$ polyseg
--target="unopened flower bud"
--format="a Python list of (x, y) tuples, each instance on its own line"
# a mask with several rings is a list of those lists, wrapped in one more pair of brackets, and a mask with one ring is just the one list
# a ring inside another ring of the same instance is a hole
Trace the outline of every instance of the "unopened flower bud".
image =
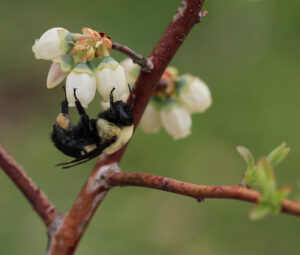
[(96, 87), (96, 78), (94, 75), (93, 71), (89, 68), (87, 64), (85, 64), (81, 63), (76, 66), (71, 73), (67, 76), (66, 83), (66, 89), (67, 99), (70, 107), (75, 106), (74, 87), (76, 90), (76, 95), (78, 99), (81, 103), (83, 107), (87, 108), (89, 103), (92, 101), (95, 95)]
[(200, 79), (189, 75), (185, 75), (180, 77), (176, 85), (176, 87), (178, 90), (179, 95), (179, 100), (188, 111), (192, 113), (197, 112), (203, 112), (208, 108), (209, 108), (212, 102), (211, 95), (210, 91), (206, 84)]
[(124, 98), (124, 94), (128, 94), (128, 86), (126, 82), (125, 72), (122, 66), (116, 61), (111, 57), (105, 57), (96, 69), (95, 72), (97, 80), (97, 88), (99, 92), (106, 101), (109, 101), (110, 93), (113, 88), (115, 88), (114, 93), (113, 91), (114, 100), (121, 100)]
[(69, 42), (68, 41), (72, 39), (72, 34), (64, 28), (57, 27), (48, 30), (38, 39), (36, 40), (34, 45), (33, 45), (32, 49), (35, 54), (36, 59), (41, 59), (50, 60), (59, 56), (65, 55), (68, 50), (68, 46)]
[(142, 128), (144, 132), (149, 133), (157, 133), (160, 129), (162, 125), (159, 109), (157, 105), (151, 100), (147, 106), (141, 119), (140, 123)]
[(134, 84), (136, 81), (138, 77), (140, 70), (140, 66), (136, 64), (131, 60), (133, 59), (128, 58), (126, 59), (125, 59), (120, 63), (122, 67), (123, 67), (125, 72), (126, 78), (127, 83), (132, 84)]
[(47, 82), (47, 88), (50, 89), (51, 89), (55, 87), (61, 83), (67, 76), (67, 73), (62, 71), (60, 63), (52, 63), (52, 64), (48, 73)]
[(165, 72), (169, 73), (171, 77), (175, 77), (178, 76), (178, 72), (179, 73), (177, 68), (172, 66), (168, 66)]
[(163, 125), (168, 133), (172, 136), (174, 140), (180, 139), (185, 137), (189, 135), (191, 131), (191, 125), (192, 123), (190, 114), (185, 108), (180, 106), (178, 103), (171, 99), (168, 99), (165, 104), (160, 114)]

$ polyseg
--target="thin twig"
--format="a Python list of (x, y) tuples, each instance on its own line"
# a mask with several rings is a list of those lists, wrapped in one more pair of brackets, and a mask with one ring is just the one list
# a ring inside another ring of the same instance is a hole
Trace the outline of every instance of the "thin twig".
[(133, 50), (126, 46), (118, 43), (116, 42), (112, 42), (112, 48), (119, 51), (123, 53), (132, 59), (134, 63), (135, 63), (141, 66), (142, 71), (149, 72), (153, 69), (153, 65), (151, 60), (149, 58), (145, 58), (145, 57), (133, 51)]
[[(199, 22), (200, 12), (205, 0), (184, 0), (165, 32), (153, 50), (149, 57), (153, 64), (153, 69), (149, 72), (142, 71), (134, 87), (133, 92), (135, 96), (134, 109), (134, 126), (136, 127), (143, 113), (145, 108), (149, 101), (164, 71), (193, 26)], [(95, 176), (99, 175), (99, 169), (106, 168), (110, 166), (118, 164), (126, 148), (126, 145), (120, 150), (112, 155), (106, 156), (102, 155), (96, 164), (90, 176), (68, 214), (62, 220), (61, 225), (53, 235), (47, 255), (72, 255), (95, 211), (102, 200), (108, 189), (99, 188), (90, 193), (90, 183), (95, 182)], [(92, 207), (94, 209), (83, 209)], [(80, 234), (76, 233), (80, 229)]]
[[(145, 187), (162, 190), (169, 192), (180, 194), (186, 196), (193, 197), (199, 201), (204, 198), (234, 199), (239, 200), (245, 201), (253, 203), (258, 203), (260, 196), (260, 192), (253, 190), (248, 189), (240, 185), (230, 186), (214, 186), (198, 185), (180, 181), (174, 179), (142, 173), (126, 172), (121, 172), (117, 173), (111, 173), (107, 175), (107, 183), (108, 183), (114, 186), (136, 186)], [(298, 216), (300, 216), (300, 203), (298, 203), (287, 199), (282, 202), (282, 212)]]
[(42, 219), (46, 226), (49, 226), (51, 222), (57, 213), (56, 209), (46, 196), (38, 187), (13, 157), (4, 149), (2, 145), (0, 145), (0, 165), (4, 171), (10, 178), (13, 182), (19, 189), (31, 204), (34, 209)]

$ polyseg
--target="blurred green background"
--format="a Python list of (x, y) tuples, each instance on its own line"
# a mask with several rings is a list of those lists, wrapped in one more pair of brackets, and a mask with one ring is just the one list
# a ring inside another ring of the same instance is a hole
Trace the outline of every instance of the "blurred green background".
[[(199, 184), (228, 185), (240, 183), (245, 166), (235, 149), (239, 145), (244, 145), (251, 149), (257, 157), (265, 154), (285, 140), (292, 149), (287, 159), (276, 168), (276, 174), (279, 185), (290, 184), (293, 188), (292, 198), (297, 199), (300, 181), (299, 161), (300, 149), (299, 131), (300, 59), (300, 32), (299, 1), (263, 0), (259, 1), (241, 0), (207, 0), (204, 9), (210, 13), (191, 33), (172, 62), (183, 73), (189, 72), (202, 78), (210, 87), (213, 97), (213, 105), (205, 114), (193, 116), (192, 136), (175, 143), (163, 130), (157, 135), (147, 135), (138, 129), (121, 163), (122, 170), (144, 172), (171, 177)], [(148, 55), (164, 31), (180, 2), (175, 0), (129, 1), (74, 0), (70, 1), (39, 1), (35, 0), (19, 1), (2, 1), (0, 12), (1, 47), (0, 52), (0, 142), (15, 157), (61, 211), (68, 211), (96, 161), (65, 171), (53, 166), (59, 162), (65, 161), (66, 157), (54, 148), (49, 139), (52, 125), (57, 115), (63, 93), (61, 87), (48, 91), (45, 85), (50, 62), (35, 60), (31, 48), (36, 38), (49, 28), (60, 26), (77, 33), (84, 25), (106, 33), (116, 41), (127, 45), (144, 55)], [(78, 248), (77, 255), (108, 254), (207, 254), (299, 254), (300, 246), (299, 237), (300, 219), (287, 215), (270, 216), (258, 222), (252, 222), (246, 217), (251, 206), (245, 202), (218, 200), (207, 200), (201, 204), (192, 199), (154, 190), (127, 187), (114, 189), (110, 192), (96, 213)], [(46, 231), (41, 221), (29, 204), (4, 173), (0, 170), (0, 254), (10, 255), (25, 254), (43, 254), (46, 247)], [(99, 97), (87, 110), (94, 117), (99, 110)], [(121, 54), (113, 52), (113, 56), (120, 60), (124, 58)]]

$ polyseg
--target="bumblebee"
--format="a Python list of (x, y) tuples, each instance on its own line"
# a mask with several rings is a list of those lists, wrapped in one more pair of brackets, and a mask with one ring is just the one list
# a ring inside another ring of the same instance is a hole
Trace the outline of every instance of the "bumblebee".
[[(110, 107), (106, 110), (99, 113), (97, 119), (90, 119), (77, 97), (76, 94), (76, 89), (74, 89), (74, 95), (76, 108), (80, 118), (78, 125), (72, 125), (68, 113), (68, 102), (66, 98), (61, 102), (61, 111), (57, 118), (52, 130), (51, 138), (56, 148), (68, 156), (75, 158), (74, 160), (58, 164), (56, 165), (65, 168), (69, 168), (86, 162), (96, 157), (102, 153), (111, 154), (123, 147), (130, 139), (133, 133), (133, 114), (132, 103), (130, 106), (122, 101), (114, 101), (113, 94), (115, 88), (112, 88), (110, 95)], [(129, 87), (131, 97), (133, 103), (133, 96)]]

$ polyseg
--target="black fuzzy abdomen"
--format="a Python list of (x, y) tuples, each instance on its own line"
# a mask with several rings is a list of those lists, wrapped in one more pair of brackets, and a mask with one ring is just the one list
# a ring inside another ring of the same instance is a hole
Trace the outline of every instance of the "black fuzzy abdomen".
[(82, 152), (84, 149), (84, 144), (80, 143), (79, 141), (72, 138), (70, 132), (63, 129), (57, 124), (53, 124), (53, 131), (51, 135), (51, 139), (53, 142), (56, 148), (61, 151), (65, 154), (72, 157), (76, 158), (80, 157)]

